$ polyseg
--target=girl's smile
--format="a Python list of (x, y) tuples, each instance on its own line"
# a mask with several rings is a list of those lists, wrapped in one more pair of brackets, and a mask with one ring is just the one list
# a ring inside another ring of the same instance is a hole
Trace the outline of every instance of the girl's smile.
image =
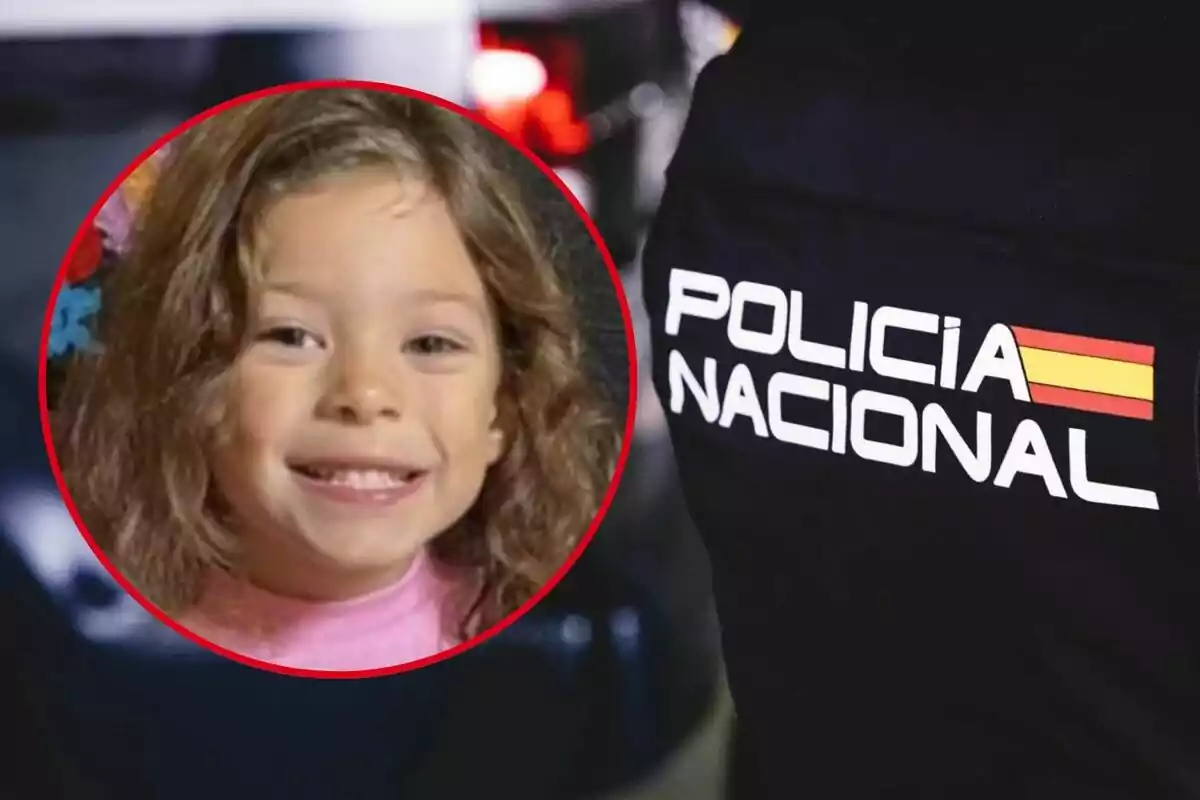
[(377, 459), (340, 458), (297, 461), (290, 465), (300, 485), (318, 497), (353, 507), (380, 508), (394, 505), (410, 497), (422, 487), (429, 470), (415, 468)]

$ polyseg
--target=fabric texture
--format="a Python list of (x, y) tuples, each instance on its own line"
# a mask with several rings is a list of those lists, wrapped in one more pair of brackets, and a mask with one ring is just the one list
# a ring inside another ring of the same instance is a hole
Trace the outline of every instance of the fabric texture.
[[(1169, 28), (1144, 14), (1137, 34), (1086, 50), (1090, 26), (1059, 27), (1058, 48), (992, 35), (992, 60), (947, 34), (926, 49), (898, 46), (917, 25), (855, 30), (821, 21), (827, 37), (750, 22), (731, 54), (713, 61), (703, 72), (643, 263), (656, 389), (664, 403), (688, 506), (710, 554), (730, 685), (738, 712), (735, 798), (830, 797), (1200, 798), (1200, 627), (1196, 393), (1200, 332), (1194, 192), (1200, 169), (1194, 145), (1200, 126), (1187, 73), (1164, 66), (1196, 57)], [(1135, 59), (1132, 41), (1159, 43)]]
[(201, 603), (178, 622), (208, 641), (245, 656), (282, 666), (318, 670), (364, 670), (395, 666), (431, 656), (457, 645), (453, 612), (466, 584), (463, 578), (437, 562), (422, 549), (403, 578), (393, 585), (353, 600), (334, 602), (309, 602), (278, 596), (221, 572), (212, 574)]

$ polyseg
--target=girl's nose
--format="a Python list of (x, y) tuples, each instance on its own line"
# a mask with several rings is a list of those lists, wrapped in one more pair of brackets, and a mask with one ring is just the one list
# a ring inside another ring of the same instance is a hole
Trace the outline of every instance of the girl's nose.
[(399, 419), (402, 409), (402, 400), (395, 373), (395, 364), (390, 370), (375, 357), (359, 354), (343, 354), (331, 364), (331, 374), (319, 408), (319, 416), (350, 424), (369, 424), (379, 419)]

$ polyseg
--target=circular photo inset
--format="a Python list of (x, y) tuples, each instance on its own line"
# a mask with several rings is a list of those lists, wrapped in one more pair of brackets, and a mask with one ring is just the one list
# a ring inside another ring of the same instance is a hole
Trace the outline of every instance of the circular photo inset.
[(561, 579), (595, 532), (619, 481), (634, 418), (636, 371), (630, 313), (617, 270), (586, 213), (552, 170), (487, 122), (441, 99), (386, 84), (338, 81), (286, 85), (232, 100), (194, 118), (158, 142), (114, 182), (80, 229), (60, 269), (43, 330), (41, 400), (46, 442), (59, 487), (85, 540), (126, 592), (177, 632), (228, 658), (273, 671), (306, 676), (361, 677), (413, 669), (462, 652), (517, 621)]

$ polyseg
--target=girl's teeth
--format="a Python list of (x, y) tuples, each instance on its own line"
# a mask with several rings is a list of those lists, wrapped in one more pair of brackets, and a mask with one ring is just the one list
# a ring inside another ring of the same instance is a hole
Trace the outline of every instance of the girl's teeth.
[(335, 485), (346, 486), (351, 488), (366, 489), (391, 488), (405, 485), (408, 482), (396, 473), (378, 470), (337, 470), (321, 473), (324, 479)]

